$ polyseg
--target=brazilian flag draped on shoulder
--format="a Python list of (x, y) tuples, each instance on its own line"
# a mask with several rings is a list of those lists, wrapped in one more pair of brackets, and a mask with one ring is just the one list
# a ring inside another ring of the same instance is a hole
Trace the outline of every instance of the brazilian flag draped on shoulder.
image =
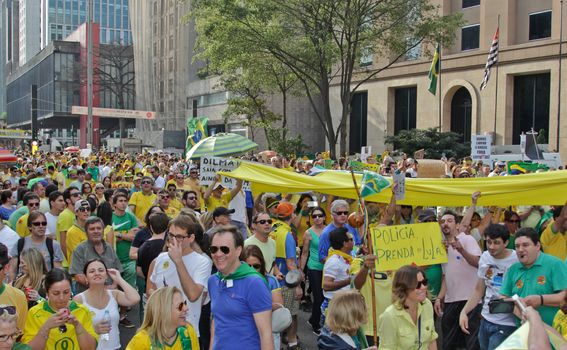
[(376, 173), (369, 171), (364, 171), (362, 180), (361, 191), (361, 197), (364, 198), (376, 194), (380, 193), (382, 190), (387, 188), (391, 186), (391, 182), (386, 178)]
[(207, 130), (208, 118), (204, 117), (194, 118), (188, 119), (187, 124), (187, 133), (186, 148), (186, 152), (188, 151), (196, 144), (202, 139), (207, 137)]

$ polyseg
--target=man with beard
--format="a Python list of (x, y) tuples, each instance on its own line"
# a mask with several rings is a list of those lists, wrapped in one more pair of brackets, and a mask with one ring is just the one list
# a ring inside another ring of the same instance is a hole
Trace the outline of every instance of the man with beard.
[[(482, 252), (475, 239), (464, 232), (460, 232), (456, 213), (447, 210), (442, 217), (440, 223), (447, 247), (448, 262), (443, 265), (443, 276), (441, 288), (438, 297), (435, 301), (434, 308), (437, 315), (442, 317), (441, 321), (443, 338), (443, 346), (448, 349), (463, 347), (470, 349), (479, 349), (479, 344), (477, 334), (481, 307), (476, 307), (469, 315), (469, 334), (465, 334), (459, 326), (459, 316), (476, 284), (478, 263)], [(476, 205), (476, 200), (480, 194), (478, 192), (472, 195), (473, 205)]]

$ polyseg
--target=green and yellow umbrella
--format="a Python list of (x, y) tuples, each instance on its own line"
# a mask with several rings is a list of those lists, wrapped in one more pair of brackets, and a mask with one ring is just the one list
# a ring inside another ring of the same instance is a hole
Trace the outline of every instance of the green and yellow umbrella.
[(258, 147), (258, 144), (241, 135), (233, 133), (219, 133), (203, 139), (196, 144), (187, 152), (186, 157), (187, 160), (194, 159), (198, 159), (204, 156), (226, 156), (243, 154)]

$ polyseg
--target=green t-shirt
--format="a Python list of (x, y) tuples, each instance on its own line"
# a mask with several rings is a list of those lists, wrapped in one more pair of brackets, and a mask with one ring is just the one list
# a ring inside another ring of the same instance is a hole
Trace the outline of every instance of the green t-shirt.
[(442, 273), (443, 275), (441, 264), (436, 264), (434, 265), (430, 265), (425, 268), (424, 272), (425, 276), (429, 283), (428, 288), (432, 298), (435, 299), (438, 295), (441, 287), (442, 281)]
[[(567, 288), (567, 265), (559, 259), (550, 255), (541, 252), (540, 255), (529, 269), (519, 262), (512, 265), (505, 274), (500, 292), (504, 296), (511, 297), (516, 294), (520, 297), (526, 297), (530, 295), (539, 295), (554, 294), (562, 291)], [(552, 327), (553, 319), (558, 310), (558, 307), (540, 306), (537, 309), (545, 323)]]
[[(117, 233), (125, 234), (133, 228), (138, 227), (137, 218), (132, 214), (127, 212), (122, 216), (118, 216), (113, 212), (112, 219), (112, 224), (113, 230)], [(121, 240), (116, 240), (116, 253), (121, 263), (125, 263), (130, 261), (129, 252), (131, 245), (131, 241)]]

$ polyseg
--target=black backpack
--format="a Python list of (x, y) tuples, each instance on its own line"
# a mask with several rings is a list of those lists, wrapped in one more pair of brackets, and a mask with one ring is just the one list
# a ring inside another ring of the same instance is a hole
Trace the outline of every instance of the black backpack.
[[(50, 260), (51, 268), (55, 267), (54, 266), (54, 256), (53, 239), (46, 237), (46, 245), (50, 256)], [(19, 269), (20, 259), (20, 255), (23, 250), (25, 243), (25, 237), (23, 237), (18, 240), (17, 244), (18, 262), (17, 260), (18, 265), (17, 265)]]

